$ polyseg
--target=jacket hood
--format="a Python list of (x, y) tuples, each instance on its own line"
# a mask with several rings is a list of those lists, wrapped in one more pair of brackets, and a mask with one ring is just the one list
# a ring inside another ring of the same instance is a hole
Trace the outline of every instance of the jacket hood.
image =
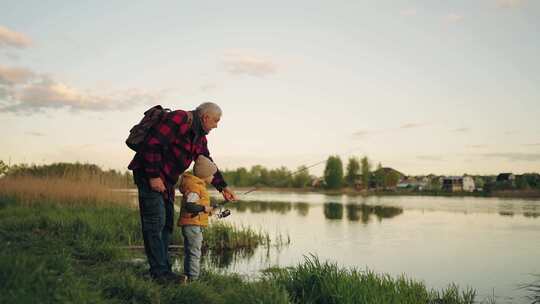
[(197, 177), (190, 173), (184, 173), (182, 176), (181, 187), (183, 183), (188, 184), (198, 184), (204, 186), (207, 184), (201, 179)]

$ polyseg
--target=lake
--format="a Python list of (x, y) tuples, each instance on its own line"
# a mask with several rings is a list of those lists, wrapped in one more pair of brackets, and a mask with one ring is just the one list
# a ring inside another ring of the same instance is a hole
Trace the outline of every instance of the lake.
[[(474, 287), (478, 293), (477, 300), (482, 300), (494, 294), (498, 303), (530, 303), (524, 296), (526, 292), (518, 288), (521, 284), (530, 283), (536, 279), (530, 274), (540, 274), (540, 200), (462, 197), (394, 196), (368, 197), (340, 195), (335, 196), (313, 193), (299, 193), (256, 191), (239, 199), (257, 201), (252, 203), (229, 204), (233, 215), (222, 220), (263, 230), (274, 236), (290, 237), (290, 245), (277, 248), (259, 248), (254, 252), (238, 256), (221, 257), (218, 261), (207, 259), (206, 263), (216, 263), (225, 270), (255, 276), (259, 270), (272, 266), (290, 266), (302, 262), (305, 255), (314, 254), (322, 260), (328, 260), (345, 267), (354, 267), (397, 276), (403, 274), (412, 279), (423, 281), (430, 288), (443, 289), (453, 282), (462, 287)], [(213, 191), (212, 196), (220, 197), (219, 193)]]

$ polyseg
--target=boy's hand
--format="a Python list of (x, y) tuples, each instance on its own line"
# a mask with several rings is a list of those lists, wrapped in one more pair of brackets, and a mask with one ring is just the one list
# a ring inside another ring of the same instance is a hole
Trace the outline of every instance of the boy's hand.
[(230, 188), (227, 187), (222, 190), (222, 194), (225, 200), (231, 202), (236, 200), (237, 199), (235, 194), (234, 193)]
[(166, 191), (165, 185), (164, 184), (160, 177), (156, 177), (158, 178), (150, 178), (149, 181), (151, 189), (158, 192), (162, 193)]
[(205, 206), (204, 208), (204, 212), (206, 213), (210, 213), (215, 209), (211, 206)]

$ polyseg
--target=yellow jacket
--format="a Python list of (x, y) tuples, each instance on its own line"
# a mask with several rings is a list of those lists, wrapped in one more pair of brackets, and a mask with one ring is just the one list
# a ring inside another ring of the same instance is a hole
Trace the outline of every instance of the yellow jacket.
[[(190, 193), (196, 193), (201, 199), (196, 203), (203, 206), (210, 206), (210, 199), (209, 194), (206, 187), (206, 183), (199, 178), (193, 175), (188, 173), (184, 173), (182, 177), (182, 182), (180, 188), (180, 190), (183, 195), (182, 204), (186, 203), (187, 195)], [(180, 216), (177, 223), (178, 226), (190, 225), (194, 225), (206, 227), (208, 226), (208, 214), (204, 212), (200, 212), (197, 214), (189, 213), (183, 208), (181, 208)]]

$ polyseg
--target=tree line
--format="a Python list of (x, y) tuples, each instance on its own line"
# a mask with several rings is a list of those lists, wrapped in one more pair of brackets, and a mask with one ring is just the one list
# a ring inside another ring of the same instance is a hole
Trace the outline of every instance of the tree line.
[(372, 171), (372, 164), (366, 155), (360, 159), (356, 157), (349, 158), (347, 165), (344, 170), (343, 162), (340, 157), (336, 155), (327, 158), (322, 178), (309, 174), (307, 166), (300, 166), (294, 172), (284, 167), (273, 169), (269, 169), (259, 165), (248, 168), (243, 167), (232, 170), (226, 170), (222, 171), (225, 179), (229, 184), (239, 187), (268, 187), (291, 188), (305, 188), (316, 187), (330, 189), (339, 189), (343, 187), (364, 188), (369, 188), (378, 187), (383, 188), (395, 186), (398, 182), (402, 175), (398, 172), (389, 168), (385, 168), (379, 163), (375, 171)]
[[(260, 165), (256, 165), (249, 168), (242, 167), (231, 170), (222, 170), (223, 177), (231, 186), (242, 187), (308, 188), (340, 189), (344, 187), (359, 189), (394, 189), (404, 175), (393, 169), (383, 167), (380, 162), (373, 170), (373, 163), (366, 157), (350, 157), (345, 167), (339, 155), (331, 155), (326, 161), (323, 176), (319, 177), (311, 174), (306, 166), (301, 166), (292, 171), (285, 167), (270, 169)], [(9, 166), (0, 159), (0, 177), (32, 176), (42, 178), (60, 178), (78, 181), (91, 181), (117, 188), (127, 188), (134, 187), (131, 171), (105, 170), (94, 164), (68, 163), (55, 163), (48, 165), (36, 165), (18, 164)], [(473, 176), (476, 187), (482, 188), (486, 191), (540, 189), (540, 175), (536, 173), (518, 174), (513, 182), (496, 182), (496, 176)], [(441, 189), (439, 178), (432, 178), (430, 189)]]

